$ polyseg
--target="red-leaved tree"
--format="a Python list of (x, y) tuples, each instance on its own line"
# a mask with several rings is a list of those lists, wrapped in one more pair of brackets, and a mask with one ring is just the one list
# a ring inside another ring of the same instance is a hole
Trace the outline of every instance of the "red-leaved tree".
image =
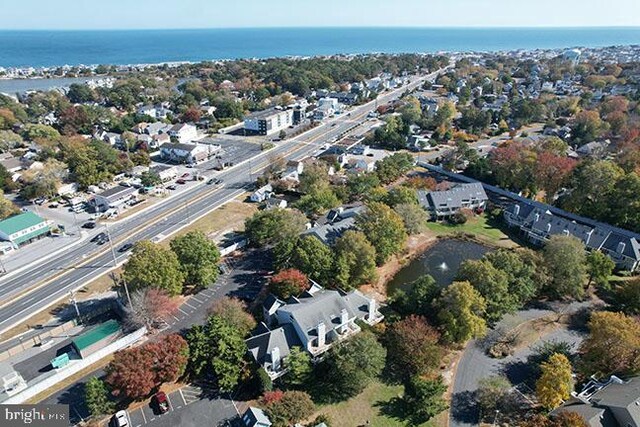
[(309, 278), (303, 273), (296, 269), (287, 269), (281, 271), (272, 277), (270, 281), (269, 288), (270, 292), (282, 299), (286, 299), (292, 296), (297, 296), (309, 288)]

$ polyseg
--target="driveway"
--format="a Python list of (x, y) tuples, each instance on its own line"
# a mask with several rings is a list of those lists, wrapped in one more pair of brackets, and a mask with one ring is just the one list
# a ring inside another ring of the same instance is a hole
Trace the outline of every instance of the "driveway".
[[(528, 379), (529, 375), (526, 359), (532, 353), (531, 348), (542, 342), (554, 340), (567, 342), (573, 344), (575, 350), (584, 338), (584, 333), (568, 329), (563, 327), (549, 332), (529, 346), (518, 350), (511, 356), (501, 359), (490, 358), (476, 340), (469, 342), (457, 366), (453, 388), (449, 423), (451, 427), (479, 426), (479, 413), (475, 401), (475, 394), (480, 380), (487, 377), (498, 375), (504, 375), (516, 386)], [(518, 312), (513, 315), (507, 315), (498, 325), (510, 330), (516, 325), (526, 321), (537, 319), (553, 313), (552, 310), (530, 309)], [(572, 312), (582, 307), (587, 303), (573, 303), (568, 310)]]

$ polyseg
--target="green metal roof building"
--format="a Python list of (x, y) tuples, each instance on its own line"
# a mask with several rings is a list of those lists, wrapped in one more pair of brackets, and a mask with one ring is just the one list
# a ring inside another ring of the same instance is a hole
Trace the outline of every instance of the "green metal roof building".
[(4, 220), (0, 221), (0, 240), (9, 241), (16, 248), (23, 244), (27, 243), (44, 236), (50, 233), (50, 227), (49, 222), (32, 212), (25, 212), (11, 217)]
[(84, 358), (114, 341), (119, 335), (121, 328), (119, 322), (116, 320), (112, 319), (78, 336), (72, 340), (72, 344), (80, 356)]

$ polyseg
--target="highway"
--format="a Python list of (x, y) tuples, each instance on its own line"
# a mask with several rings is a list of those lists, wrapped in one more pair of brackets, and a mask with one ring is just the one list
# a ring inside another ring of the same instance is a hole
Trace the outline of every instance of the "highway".
[[(294, 138), (280, 142), (275, 148), (261, 153), (222, 172), (214, 174), (225, 181), (221, 188), (203, 184), (194, 187), (149, 208), (137, 215), (108, 227), (115, 249), (123, 243), (147, 239), (157, 240), (171, 235), (187, 225), (245, 192), (253, 183), (253, 178), (264, 171), (274, 157), (281, 156), (289, 160), (300, 160), (307, 157), (321, 146), (334, 140), (354, 126), (367, 120), (367, 116), (375, 107), (399, 98), (405, 91), (414, 89), (428, 79), (435, 78), (443, 69), (428, 75), (414, 78), (408, 85), (382, 94), (377, 100), (351, 109), (349, 115), (343, 114)], [(114, 268), (114, 257), (116, 265), (123, 263), (130, 254), (111, 251), (109, 244), (98, 246), (90, 241), (86, 241), (41, 263), (35, 267), (0, 282), (0, 292), (3, 296), (0, 311), (0, 333), (4, 332), (67, 296), (70, 292), (81, 288), (88, 282)]]

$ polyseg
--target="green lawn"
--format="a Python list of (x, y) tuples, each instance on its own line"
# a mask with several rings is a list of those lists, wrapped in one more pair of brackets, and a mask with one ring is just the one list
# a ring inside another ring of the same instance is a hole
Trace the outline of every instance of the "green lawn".
[[(405, 427), (410, 425), (404, 421), (383, 413), (383, 405), (391, 400), (395, 397), (401, 396), (403, 392), (403, 386), (392, 386), (376, 381), (371, 384), (359, 395), (346, 401), (335, 404), (320, 406), (317, 414), (325, 414), (329, 416), (332, 427), (353, 427), (363, 425), (369, 420), (369, 426), (374, 427)], [(423, 427), (431, 427), (445, 425), (446, 415), (446, 411), (431, 421), (421, 425)]]
[(452, 236), (456, 234), (469, 234), (473, 235), (479, 239), (493, 245), (508, 247), (514, 247), (518, 245), (499, 229), (491, 225), (490, 221), (486, 215), (478, 215), (461, 225), (451, 225), (447, 223), (439, 222), (429, 222), (426, 228), (440, 236)]

